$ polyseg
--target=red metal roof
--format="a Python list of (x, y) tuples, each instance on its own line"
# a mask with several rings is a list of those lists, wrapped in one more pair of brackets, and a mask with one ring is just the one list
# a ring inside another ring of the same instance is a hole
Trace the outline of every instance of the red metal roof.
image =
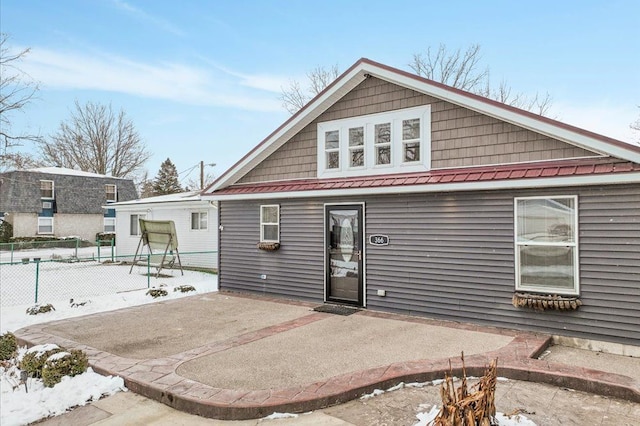
[(214, 192), (213, 195), (262, 194), (337, 189), (395, 187), (417, 185), (436, 185), (440, 184), (488, 181), (521, 180), (536, 178), (544, 178), (591, 175), (636, 172), (640, 172), (640, 164), (609, 158), (595, 158), (597, 159), (572, 160), (493, 166), (473, 167), (439, 170), (406, 174), (379, 175), (342, 178), (292, 180), (250, 184), (237, 184)]

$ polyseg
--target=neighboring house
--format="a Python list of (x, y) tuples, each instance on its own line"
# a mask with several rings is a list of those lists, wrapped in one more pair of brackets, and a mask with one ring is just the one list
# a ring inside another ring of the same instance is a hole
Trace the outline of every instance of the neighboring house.
[(207, 268), (217, 268), (218, 262), (217, 254), (218, 244), (218, 219), (216, 203), (212, 201), (200, 199), (199, 191), (193, 191), (139, 199), (115, 203), (107, 207), (115, 209), (116, 225), (116, 245), (118, 257), (135, 255), (140, 239), (139, 219), (164, 220), (174, 220), (178, 241), (178, 248), (183, 266), (193, 266)]
[(640, 345), (640, 147), (602, 136), (456, 89), (362, 58), (206, 189), (202, 195), (219, 202), (220, 228), (219, 288), (318, 302), (333, 302), (386, 311)]
[(113, 202), (138, 198), (135, 186), (131, 179), (116, 178), (98, 174), (57, 167), (40, 168), (0, 173), (0, 216), (4, 215), (4, 220), (12, 224), (14, 237), (48, 236), (57, 237), (76, 236), (89, 241), (95, 241), (97, 232), (115, 232), (115, 215), (113, 210), (104, 210), (101, 206)]

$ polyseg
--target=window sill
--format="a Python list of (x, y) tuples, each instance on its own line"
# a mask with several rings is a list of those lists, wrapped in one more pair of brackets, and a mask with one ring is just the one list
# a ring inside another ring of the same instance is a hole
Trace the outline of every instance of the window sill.
[(280, 247), (280, 243), (274, 242), (261, 242), (257, 244), (257, 248), (261, 250), (268, 251), (275, 251), (279, 249)]
[(552, 295), (542, 295), (516, 292), (513, 296), (512, 301), (513, 306), (519, 308), (530, 308), (539, 311), (549, 310), (568, 311), (577, 310), (582, 304), (581, 300), (577, 297)]

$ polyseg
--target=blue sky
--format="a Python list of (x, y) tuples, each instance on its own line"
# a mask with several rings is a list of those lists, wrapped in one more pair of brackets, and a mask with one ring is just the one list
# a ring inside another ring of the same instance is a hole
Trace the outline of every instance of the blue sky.
[(218, 176), (289, 117), (278, 99), (282, 88), (291, 79), (304, 80), (305, 72), (317, 66), (337, 64), (343, 71), (363, 56), (405, 70), (413, 55), (444, 42), (449, 48), (465, 48), (475, 42), (482, 46), (482, 64), (490, 67), (492, 82), (506, 80), (515, 91), (533, 94), (549, 92), (554, 101), (551, 117), (628, 142), (635, 138), (628, 125), (640, 116), (640, 4), (637, 0), (581, 1), (375, 1), (256, 1), (66, 0), (0, 0), (0, 30), (9, 34), (12, 47), (33, 49), (20, 66), (42, 84), (39, 99), (13, 118), (13, 130), (27, 129), (47, 136), (55, 131), (62, 120), (68, 119), (75, 100), (111, 103), (115, 110), (123, 108), (154, 155), (146, 165), (151, 177), (155, 176), (163, 160), (170, 157), (181, 173), (201, 161), (218, 165), (209, 171)]

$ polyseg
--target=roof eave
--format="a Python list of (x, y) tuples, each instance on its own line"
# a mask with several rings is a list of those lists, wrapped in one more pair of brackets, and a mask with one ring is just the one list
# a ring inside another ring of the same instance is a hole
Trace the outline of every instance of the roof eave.
[(640, 172), (632, 172), (628, 173), (615, 173), (604, 175), (589, 175), (558, 177), (545, 177), (474, 182), (423, 184), (396, 186), (352, 188), (342, 189), (328, 189), (255, 193), (237, 194), (215, 194), (207, 195), (206, 198), (215, 201), (228, 201), (286, 199), (315, 198), (354, 196), (387, 195), (396, 195), (416, 193), (455, 192), (467, 191), (535, 189), (597, 185), (630, 184), (640, 184)]

